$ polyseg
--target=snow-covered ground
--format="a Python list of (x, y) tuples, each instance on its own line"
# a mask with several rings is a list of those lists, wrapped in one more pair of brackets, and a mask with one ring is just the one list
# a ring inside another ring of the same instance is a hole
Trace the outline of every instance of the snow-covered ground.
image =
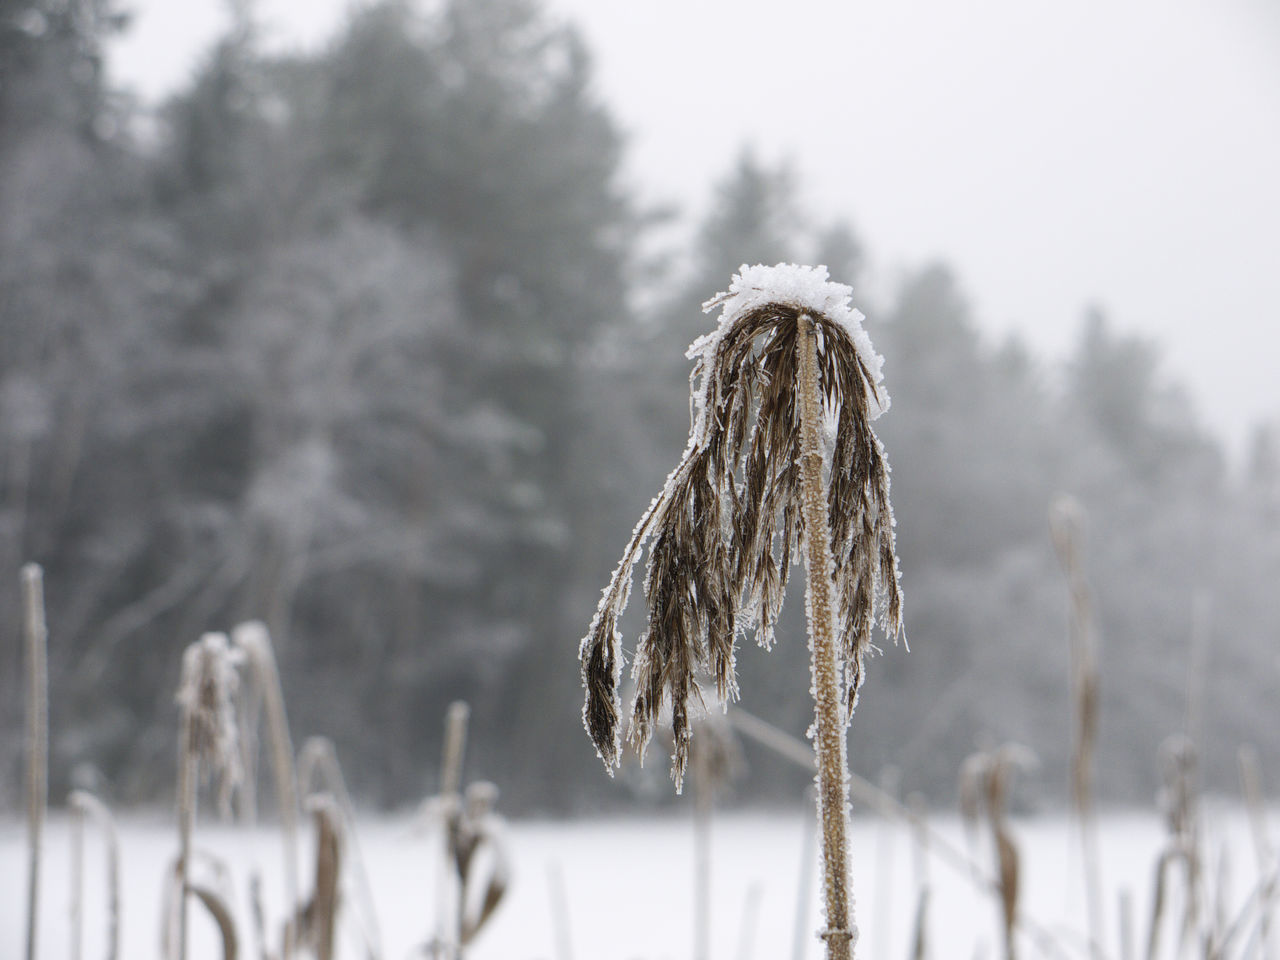
[[(472, 960), (686, 960), (694, 955), (692, 819), (674, 814), (657, 818), (565, 822), (531, 821), (507, 825), (512, 884), (507, 898), (468, 954)], [(792, 957), (805, 826), (799, 809), (791, 814), (736, 814), (717, 817), (712, 828), (712, 907), (710, 960), (770, 960)], [(433, 930), (439, 836), (406, 816), (364, 820), (359, 831), (378, 911), (386, 960), (408, 959)], [(858, 818), (851, 833), (860, 959), (907, 958), (916, 903), (917, 862), (909, 829)], [(1065, 944), (1074, 944), (1086, 926), (1078, 840), (1066, 818), (1042, 817), (1012, 822), (1023, 856), (1023, 908)], [(162, 818), (126, 817), (120, 826), (123, 851), (123, 960), (158, 957), (159, 906), (164, 872), (176, 849), (176, 831)], [(1145, 936), (1161, 829), (1152, 815), (1113, 813), (1102, 819), (1100, 841), (1107, 927), (1115, 944), (1121, 893), (1129, 891), (1138, 941)], [(932, 855), (926, 867), (931, 888), (929, 927), (932, 957), (942, 959), (1000, 955), (996, 903), (976, 893), (971, 878)], [(201, 825), (196, 842), (229, 863), (236, 908), (247, 918), (247, 878), (254, 863), (262, 869), (267, 911), (278, 918), (282, 899), (278, 832)], [(66, 817), (55, 813), (46, 829), (39, 956), (69, 957), (70, 831)], [(1224, 850), (1230, 875), (1228, 915), (1236, 912), (1257, 881), (1257, 867), (1245, 815), (1232, 807), (1208, 805), (1204, 814), (1208, 868), (1216, 877)], [(0, 958), (21, 957), (24, 925), (26, 847), (22, 822), (0, 821)], [(104, 910), (102, 843), (89, 828), (85, 960), (101, 957)], [(192, 959), (215, 956), (213, 924), (196, 908)], [(820, 957), (816, 887), (805, 924), (806, 958)], [(952, 844), (965, 849), (967, 836), (957, 818), (941, 816), (932, 822)], [(342, 956), (357, 957), (351, 923), (346, 923)], [(982, 833), (977, 851), (985, 864), (990, 860), (990, 837)], [(254, 956), (247, 933), (241, 956)]]

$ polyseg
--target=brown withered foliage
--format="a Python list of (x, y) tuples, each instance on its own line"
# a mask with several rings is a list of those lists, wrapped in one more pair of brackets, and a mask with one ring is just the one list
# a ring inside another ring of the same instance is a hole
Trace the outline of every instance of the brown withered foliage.
[(696, 677), (708, 676), (720, 699), (736, 699), (735, 654), (738, 635), (750, 629), (760, 645), (770, 648), (793, 561), (800, 559), (803, 527), (800, 505), (800, 428), (796, 381), (798, 320), (804, 312), (817, 326), (820, 384), (828, 423), (827, 494), (845, 704), (853, 711), (877, 610), (884, 632), (896, 638), (902, 622), (887, 461), (871, 426), (870, 403), (879, 399), (876, 385), (846, 329), (825, 315), (789, 302), (768, 302), (742, 313), (696, 359), (690, 382), (698, 403), (687, 448), (663, 490), (642, 517), (605, 592), (580, 652), (586, 697), (583, 722), (608, 769), (619, 765), (622, 655), (618, 622), (629, 598), (633, 570), (647, 541), (652, 540), (644, 583), (649, 615), (632, 666), (635, 684), (629, 738), (641, 753), (651, 738), (660, 709), (669, 702), (674, 740), (672, 777), (680, 786), (689, 756), (690, 701), (699, 699)]
[(1007, 812), (1015, 772), (1035, 767), (1037, 761), (1028, 749), (1016, 744), (1007, 744), (993, 753), (978, 752), (967, 758), (961, 769), (959, 789), (961, 813), (968, 824), (975, 828), (979, 819), (985, 819), (991, 830), (997, 874), (996, 887), (1000, 902), (1002, 936), (1006, 960), (1015, 960), (1017, 953), (1016, 935), (1020, 922), (1019, 909), (1021, 858), (1017, 844), (1009, 828)]

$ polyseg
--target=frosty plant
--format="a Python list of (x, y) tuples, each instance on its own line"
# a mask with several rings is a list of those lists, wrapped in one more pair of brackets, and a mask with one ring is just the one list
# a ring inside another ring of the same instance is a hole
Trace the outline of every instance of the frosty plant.
[[(239, 680), (237, 670), (240, 656), (223, 633), (208, 633), (184, 651), (180, 684), (176, 697), (181, 716), (178, 769), (179, 854), (176, 879), (177, 945), (166, 943), (166, 955), (183, 960), (187, 957), (188, 912), (187, 903), (188, 893), (196, 892), (190, 881), (193, 854), (192, 841), (196, 818), (200, 770), (217, 776), (221, 783), (219, 798), (225, 813), (229, 812), (232, 793), (243, 777), (233, 699)], [(200, 897), (207, 907), (218, 914), (208, 897)]]
[(652, 540), (644, 585), (649, 621), (636, 649), (629, 739), (643, 753), (660, 710), (669, 703), (675, 746), (671, 773), (679, 790), (688, 758), (690, 700), (698, 699), (697, 674), (709, 673), (721, 701), (737, 697), (734, 664), (737, 635), (747, 629), (768, 649), (793, 559), (804, 558), (815, 721), (811, 733), (817, 758), (818, 814), (823, 838), (827, 957), (851, 958), (855, 935), (848, 888), (846, 727), (857, 699), (876, 614), (885, 633), (896, 638), (902, 623), (887, 461), (870, 423), (889, 406), (881, 381), (881, 362), (849, 301), (850, 288), (828, 281), (825, 267), (743, 265), (729, 289), (703, 306), (723, 308), (717, 328), (691, 345), (692, 429), (685, 453), (633, 533), (580, 649), (586, 696), (584, 724), (609, 770), (619, 765), (622, 655), (618, 621), (629, 597), (633, 569), (646, 542)]

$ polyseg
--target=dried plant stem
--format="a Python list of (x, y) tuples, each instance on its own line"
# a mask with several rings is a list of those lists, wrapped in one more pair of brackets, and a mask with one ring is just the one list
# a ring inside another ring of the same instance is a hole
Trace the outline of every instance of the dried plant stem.
[(832, 590), (832, 568), (826, 488), (823, 479), (822, 430), (823, 410), (818, 384), (817, 333), (811, 317), (801, 313), (798, 325), (798, 393), (801, 427), (800, 450), (801, 492), (806, 568), (806, 610), (810, 637), (812, 682), (815, 701), (814, 743), (818, 762), (818, 808), (822, 829), (823, 870), (826, 926), (822, 933), (829, 960), (849, 960), (853, 955), (854, 934), (848, 876), (848, 843), (846, 830), (849, 796), (845, 773), (847, 766), (845, 727), (836, 652)]
[(238, 720), (240, 735), (241, 760), (244, 776), (237, 794), (237, 812), (240, 824), (251, 829), (258, 826), (258, 764), (260, 753), (260, 733), (263, 698), (252, 667), (247, 672), (248, 681), (238, 691)]
[[(936, 830), (906, 806), (866, 779), (850, 773), (848, 779), (851, 795), (877, 813), (917, 827), (929, 841), (929, 855), (945, 863), (981, 891), (996, 896), (1000, 896), (1000, 881), (972, 856), (942, 833)], [(737, 706), (727, 711), (735, 729), (804, 769), (813, 770), (814, 752), (800, 740)], [(1017, 918), (1018, 927), (1031, 944), (1045, 956), (1066, 957), (1065, 951), (1058, 945), (1056, 933), (1024, 911), (1019, 911)], [(804, 956), (803, 939), (797, 930), (794, 958)], [(811, 851), (806, 848), (805, 865), (811, 860)], [(798, 911), (801, 918), (807, 915), (807, 905)], [(802, 888), (802, 903), (806, 891)]]
[[(1258, 883), (1240, 908), (1234, 919), (1226, 926), (1219, 945), (1220, 952), (1224, 954), (1236, 937), (1241, 935), (1248, 924), (1252, 921), (1254, 914), (1269, 909), (1268, 905), (1280, 883), (1280, 871), (1275, 871)], [(1256, 928), (1249, 943), (1259, 943)], [(1249, 952), (1250, 957), (1255, 955)]]
[(82, 790), (73, 790), (68, 797), (68, 805), (73, 815), (72, 957), (76, 960), (80, 960), (82, 944), (83, 846), (85, 819), (96, 821), (105, 839), (108, 907), (106, 946), (106, 960), (116, 960), (119, 954), (120, 908), (120, 868), (119, 841), (113, 818), (105, 805), (92, 794)]
[(995, 828), (994, 836), (1000, 880), (1001, 906), (1003, 923), (1002, 932), (1007, 960), (1017, 960), (1017, 943), (1015, 935), (1018, 925), (1018, 902), (1020, 882), (1020, 859), (1017, 849), (1007, 831), (1002, 824)]
[(1158, 749), (1163, 785), (1161, 800), (1168, 833), (1166, 848), (1167, 857), (1162, 857), (1160, 870), (1169, 871), (1175, 862), (1181, 864), (1184, 881), (1183, 910), (1175, 949), (1179, 957), (1192, 948), (1201, 922), (1204, 887), (1198, 778), (1199, 755), (1192, 739), (1185, 735), (1174, 735), (1166, 739)]
[(262, 886), (260, 874), (256, 870), (250, 875), (249, 886), (249, 896), (251, 923), (258, 957), (262, 960), (273, 960), (266, 946), (267, 942), (265, 912), (262, 901)]
[(316, 830), (316, 851), (315, 880), (313, 897), (305, 919), (317, 960), (334, 960), (336, 919), (338, 906), (338, 884), (341, 862), (341, 837), (338, 811), (333, 800), (327, 797), (314, 800), (313, 807)]
[(924, 960), (928, 954), (928, 910), (931, 892), (929, 873), (929, 839), (928, 812), (925, 800), (921, 794), (916, 793), (908, 796), (908, 804), (912, 815), (913, 861), (915, 883), (918, 894), (914, 920), (910, 955), (913, 960)]
[[(217, 927), (221, 937), (223, 949), (223, 960), (238, 960), (238, 940), (233, 916), (227, 903), (216, 891), (200, 885), (191, 885), (190, 891), (206, 908)], [(181, 899), (186, 900), (185, 893)]]
[[(285, 710), (283, 695), (274, 657), (269, 647), (264, 647), (263, 652), (264, 689), (279, 813), (281, 817), (285, 867), (284, 872), (287, 902), (292, 905), (298, 902), (297, 825), (298, 804), (292, 746)], [(296, 929), (290, 927), (286, 932), (284, 956), (287, 960), (292, 956), (296, 939)]]
[(928, 955), (927, 919), (930, 896), (930, 889), (925, 885), (919, 891), (916, 910), (914, 918), (910, 956), (913, 960), (924, 960)]
[(199, 757), (193, 745), (193, 709), (184, 705), (180, 722), (177, 796), (179, 831), (179, 855), (177, 863), (177, 910), (176, 953), (178, 960), (185, 960), (187, 955), (188, 897), (192, 843), (198, 798), (198, 777)]
[(1211, 914), (1206, 930), (1202, 930), (1200, 938), (1207, 960), (1221, 960), (1225, 955), (1225, 939), (1228, 923), (1227, 918), (1228, 904), (1230, 897), (1231, 857), (1225, 841), (1219, 848)]
[(282, 687), (270, 637), (265, 625), (259, 622), (249, 622), (237, 626), (234, 631), (235, 644), (246, 651), (256, 681), (262, 693), (266, 712), (272, 763), (276, 784), (276, 799), (281, 820), (284, 851), (284, 877), (286, 892), (287, 916), (283, 954), (284, 960), (290, 960), (296, 948), (297, 934), (295, 915), (299, 902), (298, 857), (298, 800), (297, 779)]
[(437, 862), (437, 884), (436, 943), (455, 956), (460, 953), (460, 920), (463, 907), (463, 892), (460, 878), (451, 867), (453, 861), (451, 836), (456, 833), (462, 813), (461, 784), (470, 708), (465, 701), (454, 701), (448, 708), (445, 721), (445, 733), (441, 772), (440, 800), (444, 805), (445, 828), (443, 832), (441, 855)]
[(299, 783), (304, 797), (312, 794), (312, 784), (324, 783), (327, 794), (336, 803), (343, 830), (344, 846), (351, 854), (349, 861), (355, 879), (361, 927), (367, 953), (372, 960), (379, 960), (383, 955), (381, 933), (367, 868), (357, 836), (355, 810), (332, 742), (325, 737), (311, 737), (304, 743), (297, 765)]
[(41, 566), (27, 563), (21, 570), (24, 619), (24, 633), (27, 656), (28, 691), (26, 724), (27, 728), (27, 769), (28, 875), (26, 933), (26, 960), (34, 960), (37, 952), (38, 908), (43, 830), (47, 804), (48, 731), (47, 674), (47, 632), (43, 594), (43, 576)]
[(1158, 857), (1155, 871), (1152, 906), (1149, 922), (1145, 959), (1156, 960), (1159, 954), (1162, 924), (1167, 898), (1168, 878), (1172, 863), (1182, 855), (1176, 851), (1167, 849)]
[(1019, 902), (1021, 887), (1021, 856), (1008, 824), (1007, 811), (1014, 773), (1035, 763), (1033, 755), (1020, 745), (1008, 744), (993, 753), (979, 752), (968, 758), (962, 766), (960, 788), (962, 814), (967, 821), (975, 825), (984, 814), (992, 835), (997, 876), (996, 892), (999, 900), (1001, 927), (1005, 960), (1016, 960), (1017, 952), (1016, 934), (1026, 926), (1020, 915)]
[(81, 960), (83, 944), (82, 929), (83, 874), (84, 822), (84, 811), (69, 802), (71, 814), (70, 833), (71, 846), (70, 913), (70, 960)]
[(1102, 882), (1093, 796), (1093, 755), (1097, 739), (1099, 707), (1099, 677), (1096, 633), (1084, 570), (1082, 545), (1083, 509), (1072, 497), (1060, 497), (1050, 509), (1050, 525), (1053, 539), (1067, 583), (1071, 608), (1069, 636), (1072, 697), (1075, 709), (1071, 763), (1072, 806), (1079, 824), (1083, 863), (1083, 878), (1089, 928), (1091, 954), (1097, 960), (1103, 956), (1103, 926)]
[(445, 740), (441, 774), (441, 794), (448, 796), (460, 796), (468, 724), (470, 709), (465, 701), (456, 701), (450, 704), (446, 716)]

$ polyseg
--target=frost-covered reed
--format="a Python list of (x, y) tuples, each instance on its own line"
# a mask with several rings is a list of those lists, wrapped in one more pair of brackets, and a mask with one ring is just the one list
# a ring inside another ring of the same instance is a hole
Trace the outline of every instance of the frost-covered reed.
[(428, 800), (424, 808), (427, 818), (440, 823), (442, 843), (436, 878), (437, 897), (435, 934), (420, 949), (421, 954), (439, 960), (460, 960), (491, 918), (506, 895), (510, 880), (503, 821), (496, 811), (498, 787), (489, 781), (476, 781), (463, 787), (463, 768), (470, 708), (463, 700), (451, 704), (446, 715), (440, 794)]
[[(176, 929), (174, 942), (166, 944), (167, 954), (184, 960), (187, 955), (188, 893), (195, 892), (190, 878), (193, 855), (193, 840), (201, 772), (220, 781), (219, 800), (224, 811), (229, 811), (232, 793), (243, 778), (234, 700), (239, 681), (237, 667), (240, 658), (223, 633), (208, 633), (188, 647), (183, 656), (181, 678), (176, 698), (180, 711), (177, 803), (180, 847), (176, 875)], [(206, 895), (201, 900), (217, 915), (216, 907)]]
[(232, 635), (236, 648), (247, 660), (248, 673), (256, 685), (258, 693), (252, 712), (256, 715), (258, 705), (265, 707), (272, 770), (274, 774), (277, 806), (281, 821), (283, 846), (285, 897), (290, 909), (284, 933), (283, 958), (289, 960), (294, 952), (297, 936), (293, 907), (299, 902), (298, 857), (298, 795), (297, 774), (282, 685), (269, 632), (265, 624), (260, 621), (249, 621), (235, 626)]
[(97, 824), (103, 836), (106, 849), (105, 883), (107, 894), (107, 926), (105, 934), (105, 960), (118, 960), (120, 938), (120, 844), (114, 819), (106, 805), (93, 794), (83, 790), (72, 790), (68, 797), (67, 805), (72, 814), (72, 907), (71, 911), (72, 929), (72, 960), (80, 960), (82, 953), (84, 824), (89, 819)]
[(1008, 823), (1008, 809), (1015, 773), (1033, 768), (1038, 761), (1028, 749), (1018, 744), (1008, 744), (993, 752), (978, 751), (965, 760), (960, 773), (960, 803), (962, 815), (971, 832), (976, 831), (979, 820), (985, 820), (991, 832), (996, 870), (996, 891), (1000, 909), (1002, 941), (1006, 960), (1015, 960), (1018, 955), (1016, 935), (1020, 924), (1019, 911), (1022, 869), (1020, 852)]
[(876, 356), (858, 313), (849, 306), (850, 287), (830, 282), (824, 267), (744, 265), (729, 289), (703, 306), (723, 310), (717, 328), (691, 346), (693, 423), (684, 455), (636, 527), (579, 650), (586, 693), (584, 724), (608, 769), (620, 763), (622, 650), (618, 622), (628, 600), (634, 568), (646, 543), (651, 541), (644, 587), (648, 602), (648, 625), (637, 646), (629, 738), (641, 753), (651, 738), (659, 712), (669, 706), (674, 739), (672, 775), (679, 790), (689, 760), (690, 703), (699, 700), (697, 678), (707, 672), (720, 700), (737, 698), (734, 661), (739, 633), (752, 629), (759, 644), (770, 648), (793, 560), (805, 561), (819, 811), (822, 837), (828, 957), (849, 958), (855, 937), (848, 883), (848, 773), (844, 734), (858, 697), (874, 623), (895, 639), (901, 629), (901, 603), (887, 460), (870, 423), (889, 406)]
[(47, 629), (43, 590), (43, 570), (38, 564), (26, 564), (21, 571), (24, 635), (28, 684), (26, 711), (26, 789), (28, 836), (28, 869), (26, 935), (26, 959), (33, 960), (37, 956), (40, 874), (43, 831), (47, 805), (48, 727)]
[(1071, 770), (1071, 796), (1072, 808), (1079, 822), (1083, 862), (1084, 891), (1087, 903), (1091, 954), (1096, 960), (1103, 955), (1104, 920), (1101, 893), (1103, 889), (1093, 797), (1094, 764), (1099, 718), (1099, 697), (1098, 642), (1084, 566), (1084, 509), (1075, 498), (1063, 495), (1054, 500), (1049, 511), (1050, 532), (1068, 587), (1070, 610), (1068, 637), (1071, 693), (1075, 716), (1072, 737)]

